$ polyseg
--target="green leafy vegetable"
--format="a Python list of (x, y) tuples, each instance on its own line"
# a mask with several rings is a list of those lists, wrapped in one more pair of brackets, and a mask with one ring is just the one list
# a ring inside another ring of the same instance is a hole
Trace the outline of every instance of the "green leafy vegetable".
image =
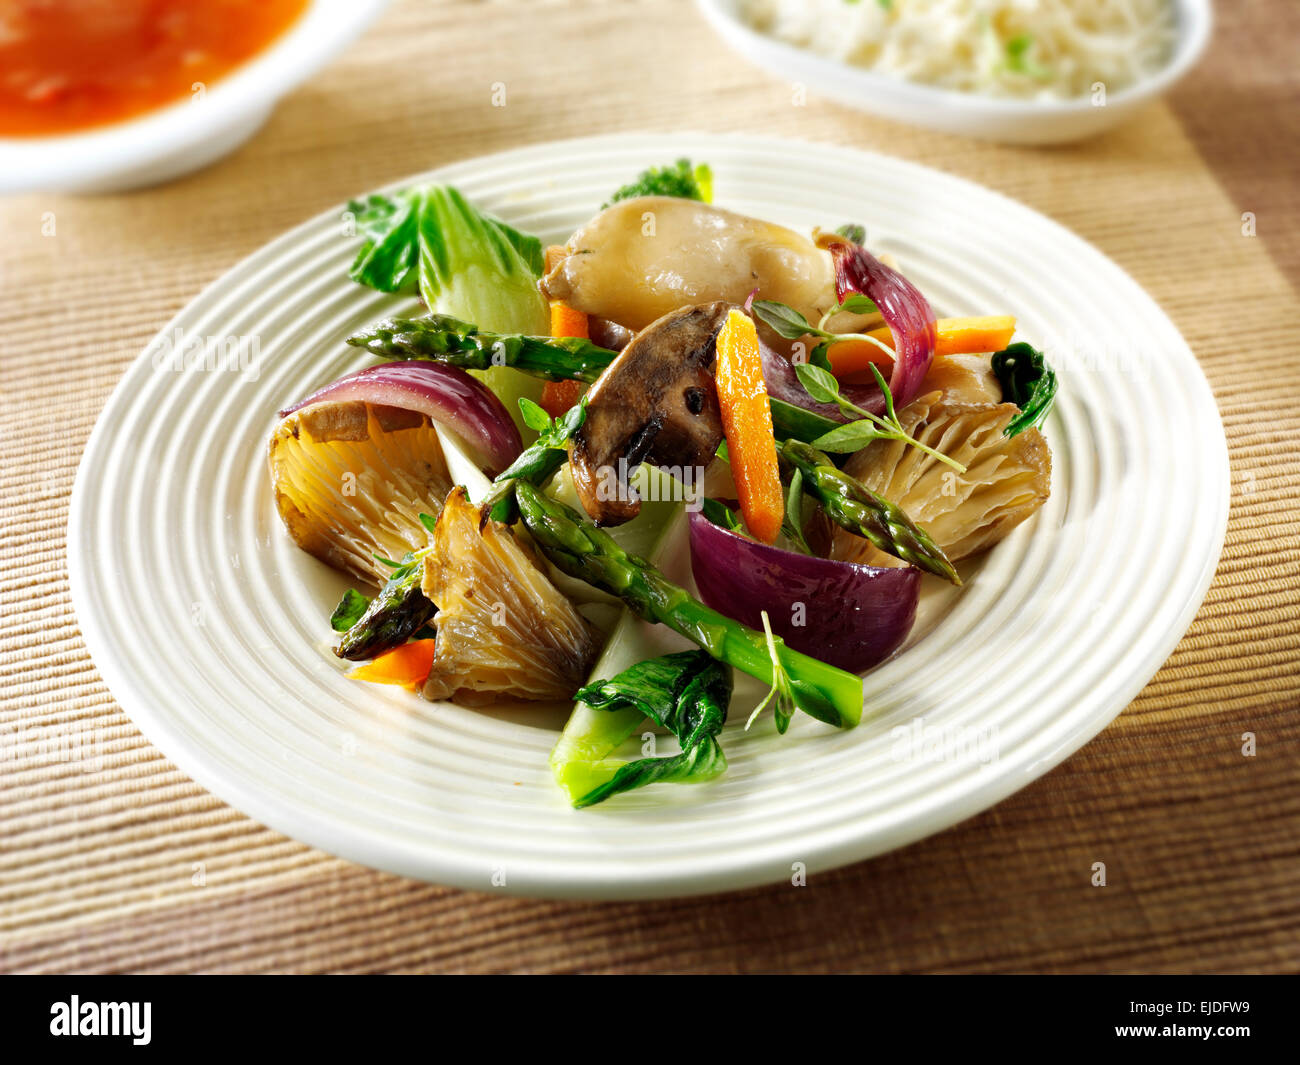
[(362, 616), (370, 603), (370, 598), (354, 589), (350, 589), (344, 593), (340, 601), (330, 616), (330, 624), (335, 632), (345, 632), (353, 626)]
[(671, 756), (644, 758), (623, 764), (611, 779), (573, 801), (576, 808), (588, 807), (616, 795), (660, 781), (699, 782), (714, 778), (726, 769), (726, 760), (717, 739), (725, 722), (732, 689), (731, 671), (704, 651), (685, 651), (643, 661), (609, 679), (594, 682), (581, 689), (575, 698), (596, 710), (616, 713), (633, 709), (672, 733), (680, 743), (680, 753)]
[[(459, 191), (450, 185), (431, 184), (385, 196), (377, 195), (349, 204), (366, 239), (349, 272), (354, 280), (386, 292), (419, 293), (429, 310), (472, 322), (485, 329), (508, 334), (546, 334), (549, 330), (549, 309), (537, 286), (545, 258), (540, 241), (475, 208)], [(518, 396), (540, 397), (540, 385), (492, 362), (478, 374), (511, 411)]]
[(387, 195), (376, 194), (348, 205), (366, 239), (349, 272), (352, 279), (384, 292), (419, 293), (430, 309), (458, 316), (488, 328), (504, 332), (545, 333), (548, 307), (535, 286), (544, 262), (540, 239), (522, 233), (492, 215), (479, 211), (453, 186), (432, 184)]
[(681, 158), (670, 166), (649, 168), (641, 173), (635, 181), (619, 188), (607, 202), (602, 205), (602, 210), (619, 201), (641, 196), (660, 195), (712, 203), (712, 171), (706, 164), (693, 165), (689, 159)]
[(787, 490), (782, 528), (783, 533), (798, 552), (812, 556), (813, 552), (805, 537), (803, 530), (803, 479), (802, 472), (796, 468), (794, 472)]
[(744, 535), (744, 525), (732, 509), (722, 502), (707, 497), (702, 500), (701, 510), (705, 517), (712, 523), (736, 533)]
[(842, 424), (815, 412), (789, 403), (769, 395), (769, 403), (772, 413), (774, 430), (777, 440), (793, 439), (809, 442), (822, 436)]
[(1005, 427), (1004, 435), (1012, 437), (1029, 428), (1041, 425), (1049, 412), (1054, 401), (1058, 385), (1056, 374), (1047, 364), (1043, 354), (1026, 342), (1018, 342), (992, 355), (992, 368), (1002, 386), (1003, 401), (1015, 403), (1022, 412)]

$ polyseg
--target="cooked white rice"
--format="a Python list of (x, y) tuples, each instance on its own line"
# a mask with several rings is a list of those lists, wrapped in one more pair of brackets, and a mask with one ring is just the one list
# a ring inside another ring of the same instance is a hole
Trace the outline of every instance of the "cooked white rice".
[(1111, 94), (1159, 70), (1168, 60), (1176, 32), (1172, 0), (740, 0), (741, 15), (762, 32), (820, 55), (905, 79), (949, 89), (1002, 97), (1064, 99), (1093, 95), (1098, 82)]

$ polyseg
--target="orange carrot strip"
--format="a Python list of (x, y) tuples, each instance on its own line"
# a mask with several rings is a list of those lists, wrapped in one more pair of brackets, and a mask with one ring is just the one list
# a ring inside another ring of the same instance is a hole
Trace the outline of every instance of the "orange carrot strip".
[(559, 300), (550, 302), (551, 337), (573, 337), (590, 338), (588, 315)]
[(780, 531), (784, 517), (784, 495), (780, 478), (770, 405), (763, 375), (760, 349), (754, 322), (740, 310), (732, 309), (717, 337), (715, 375), (718, 395), (732, 472), (743, 518), (750, 531), (763, 542), (772, 543)]
[[(586, 386), (580, 381), (549, 381), (544, 384), (539, 404), (551, 417), (559, 417), (568, 411), (580, 398)], [(560, 301), (551, 301), (550, 306), (551, 336), (556, 337), (589, 337), (589, 321), (587, 315)]]
[[(1015, 331), (1016, 319), (1011, 316), (985, 316), (987, 317), (947, 318), (937, 320), (937, 341), (935, 354), (942, 356), (1001, 351), (1008, 346)], [(887, 364), (889, 359), (887, 354), (868, 341), (846, 341), (831, 345), (828, 354), (833, 373), (839, 378), (865, 371), (869, 373), (867, 363)], [(870, 331), (867, 335), (892, 346), (894, 338), (888, 325)]]
[[(882, 369), (887, 381), (893, 360), (889, 354), (874, 344), (864, 340), (846, 340), (831, 345), (827, 352), (833, 374), (838, 378), (844, 379), (852, 375), (865, 374), (867, 379), (871, 379), (869, 365), (874, 364)], [(886, 326), (886, 335), (882, 339), (887, 345), (893, 342)]]
[(546, 381), (538, 404), (552, 417), (559, 417), (567, 413), (582, 396), (586, 387), (584, 383), (576, 380)]
[(411, 641), (386, 652), (355, 668), (347, 674), (349, 678), (375, 683), (397, 685), (409, 688), (416, 688), (424, 683), (432, 667), (437, 640), (430, 638)]

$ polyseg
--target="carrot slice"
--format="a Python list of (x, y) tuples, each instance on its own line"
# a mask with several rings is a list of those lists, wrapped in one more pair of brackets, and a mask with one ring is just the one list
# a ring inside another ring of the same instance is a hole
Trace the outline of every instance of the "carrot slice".
[(717, 337), (715, 375), (725, 437), (742, 515), (750, 531), (759, 539), (770, 544), (775, 540), (784, 520), (784, 495), (780, 478), (770, 405), (762, 370), (762, 360), (754, 322), (740, 310), (732, 309)]
[[(977, 317), (937, 319), (936, 355), (942, 356), (1002, 351), (1009, 344), (1016, 328), (1016, 319), (1012, 316)], [(869, 373), (868, 364), (887, 365), (890, 357), (875, 345), (865, 341), (845, 341), (830, 346), (828, 354), (834, 376), (842, 378), (865, 371)], [(870, 331), (867, 335), (892, 346), (894, 338), (888, 325)]]
[(432, 667), (437, 640), (430, 638), (411, 641), (386, 652), (355, 668), (347, 674), (349, 678), (375, 683), (397, 685), (409, 688), (416, 688), (424, 683)]
[(589, 320), (587, 314), (578, 310), (559, 300), (550, 302), (551, 337), (574, 337), (589, 338)]
[[(578, 381), (567, 380), (563, 381), (547, 381), (544, 385), (539, 405), (552, 417), (558, 417), (564, 414), (578, 401), (585, 389), (585, 383)], [(551, 301), (550, 306), (551, 336), (556, 337), (589, 337), (589, 321), (587, 315), (560, 301)]]

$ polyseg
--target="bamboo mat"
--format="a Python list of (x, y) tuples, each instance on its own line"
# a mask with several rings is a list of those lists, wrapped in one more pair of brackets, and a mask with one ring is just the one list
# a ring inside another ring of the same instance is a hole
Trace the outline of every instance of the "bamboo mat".
[[(1300, 418), (1300, 372), (1294, 335), (1300, 304), (1283, 271), (1297, 269), (1295, 7), (1279, 1), (1224, 13), (1219, 35), (1253, 50), (1215, 55), (1173, 101), (1088, 144), (1048, 150), (1007, 149), (898, 127), (815, 100), (795, 108), (790, 89), (729, 55), (686, 2), (476, 3), (400, 2), (342, 59), (284, 102), (254, 141), (212, 169), (162, 188), (103, 198), (32, 196), (0, 202), (0, 395), (9, 411), (0, 452), (0, 969), (25, 971), (714, 970), (1294, 970), (1300, 967)], [(1173, 317), (1202, 361), (1220, 403), (1234, 467), (1231, 521), (1218, 576), (1190, 632), (1152, 683), (1114, 724), (1062, 766), (985, 814), (900, 852), (788, 887), (656, 904), (555, 903), (464, 893), (376, 873), (315, 851), (259, 826), (194, 785), (143, 739), (113, 701), (86, 655), (68, 599), (63, 541), (69, 492), (84, 442), (115, 380), (161, 325), (203, 286), (280, 232), (353, 194), (437, 164), (526, 143), (621, 129), (749, 130), (878, 149), (957, 173), (1012, 195), (1089, 238), (1135, 276)], [(508, 107), (490, 107), (492, 82), (507, 82)], [(1107, 862), (1108, 886), (1090, 886), (1093, 862)], [(1257, 756), (1242, 757), (1242, 732), (1256, 734)], [(1244, 211), (1255, 213), (1257, 237), (1242, 235)]]

